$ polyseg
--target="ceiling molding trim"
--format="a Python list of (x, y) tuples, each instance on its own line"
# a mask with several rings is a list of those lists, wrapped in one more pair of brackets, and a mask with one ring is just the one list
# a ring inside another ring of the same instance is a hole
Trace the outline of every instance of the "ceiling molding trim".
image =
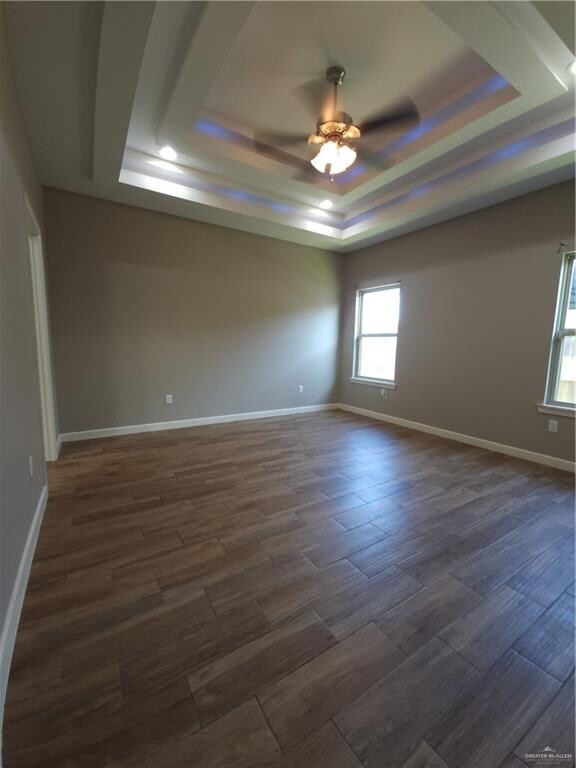
[[(95, 180), (118, 179), (125, 147), (139, 72), (156, 3), (135, 1), (130, 3), (106, 2), (103, 14), (97, 75), (93, 160), (93, 176)], [(130, 38), (131, 46), (125, 46), (125, 38)]]

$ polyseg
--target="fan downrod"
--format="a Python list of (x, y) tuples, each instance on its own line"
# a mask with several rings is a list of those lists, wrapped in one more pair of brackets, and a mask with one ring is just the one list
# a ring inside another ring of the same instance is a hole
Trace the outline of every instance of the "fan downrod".
[(326, 74), (326, 78), (328, 82), (332, 85), (336, 85), (338, 86), (342, 84), (345, 76), (346, 72), (344, 68), (340, 66), (332, 66), (327, 69)]

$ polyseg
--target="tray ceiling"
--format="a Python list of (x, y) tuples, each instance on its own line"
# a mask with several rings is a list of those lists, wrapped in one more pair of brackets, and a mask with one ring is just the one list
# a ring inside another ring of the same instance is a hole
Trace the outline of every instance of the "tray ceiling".
[[(80, 3), (8, 3), (7, 13), (17, 86), (42, 184), (334, 250), (349, 251), (573, 176), (574, 106), (573, 43), (566, 31), (569, 3), (422, 2), (140, 2)], [(417, 129), (382, 133), (369, 147), (388, 161), (385, 171), (356, 164), (332, 183), (320, 176), (301, 179), (301, 168), (315, 153), (305, 142), (279, 151), (258, 151), (252, 141), (256, 131), (278, 130), (310, 133), (315, 121), (298, 97), (299, 87), (322, 74), (331, 63), (343, 65), (348, 72), (340, 93), (343, 108), (358, 121), (408, 95), (417, 104), (423, 120)], [(159, 150), (167, 144), (178, 153), (174, 163), (161, 159)]]

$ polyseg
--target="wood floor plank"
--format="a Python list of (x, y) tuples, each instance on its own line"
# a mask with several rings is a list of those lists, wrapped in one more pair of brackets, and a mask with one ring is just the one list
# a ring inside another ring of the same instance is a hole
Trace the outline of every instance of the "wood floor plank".
[[(497, 768), (527, 768), (527, 764), (522, 761), (513, 755), (509, 755)], [(537, 768), (541, 768), (541, 766), (537, 766)]]
[(301, 578), (281, 586), (258, 598), (258, 604), (264, 613), (271, 622), (279, 621), (294, 612), (312, 606), (322, 596), (328, 594), (337, 595), (356, 585), (367, 582), (367, 577), (347, 560), (341, 560), (320, 571), (316, 571)]
[(265, 562), (271, 558), (259, 547), (251, 545), (235, 549), (222, 555), (199, 560), (183, 565), (175, 570), (170, 570), (158, 577), (158, 582), (163, 589), (186, 583), (193, 585), (199, 588), (205, 588), (220, 581), (234, 574), (239, 573), (254, 565)]
[(14, 719), (18, 719), (23, 714), (33, 714), (37, 709), (36, 702), (41, 701), (43, 696), (59, 689), (61, 682), (60, 658), (52, 654), (39, 665), (35, 665), (34, 674), (30, 674), (28, 667), (24, 667), (19, 670), (13, 666), (10, 673), (10, 677), (5, 706), (5, 722), (9, 722), (12, 717), (12, 711), (14, 707)]
[(304, 522), (309, 523), (317, 521), (321, 519), (334, 516), (340, 513), (363, 505), (364, 501), (356, 495), (352, 494), (347, 494), (333, 499), (324, 499), (304, 505), (296, 509), (296, 513)]
[(161, 595), (160, 587), (154, 579), (130, 586), (114, 584), (111, 579), (102, 578), (92, 582), (75, 579), (71, 579), (48, 590), (44, 590), (40, 599), (35, 593), (26, 603), (21, 616), (22, 637), (26, 637), (32, 627), (32, 632), (45, 631), (47, 627), (75, 622), (82, 618), (116, 606), (128, 605), (137, 600)]
[(357, 496), (366, 502), (373, 502), (388, 497), (394, 498), (403, 503), (408, 503), (413, 500), (427, 497), (444, 491), (444, 487), (434, 486), (429, 486), (427, 490), (419, 489), (409, 483), (391, 479), (383, 483), (365, 488), (356, 492)]
[(544, 519), (539, 518), (514, 530), (485, 549), (452, 572), (456, 577), (483, 594), (487, 594), (509, 579), (532, 558), (540, 554), (566, 535), (566, 529), (562, 526)]
[(28, 590), (32, 591), (36, 588), (44, 588), (49, 585), (56, 584), (62, 584), (66, 580), (68, 573), (68, 567), (66, 562), (62, 557), (49, 560), (39, 560), (33, 563), (28, 583)]
[(200, 596), (192, 602), (174, 607), (163, 603), (148, 610), (139, 613), (114, 627), (92, 632), (90, 636), (85, 633), (81, 640), (66, 649), (62, 656), (62, 673), (68, 675), (81, 674), (84, 669), (101, 664), (105, 664), (129, 654), (136, 644), (142, 649), (147, 645), (153, 644), (168, 633), (182, 630), (183, 626), (193, 626), (209, 620), (214, 616), (211, 605), (205, 597)]
[(524, 633), (543, 612), (543, 608), (519, 593), (505, 586), (483, 599), (475, 608), (439, 633), (442, 639), (479, 669), (487, 669)]
[(189, 688), (184, 680), (148, 696), (128, 701), (128, 706), (65, 732), (56, 727), (50, 740), (30, 741), (24, 748), (13, 752), (13, 763), (20, 768), (54, 768), (64, 765), (68, 768), (78, 768), (83, 765), (106, 768), (113, 765), (132, 766), (139, 765), (145, 757), (156, 752), (162, 741), (184, 736), (199, 729), (199, 725)]
[(385, 613), (377, 622), (382, 630), (409, 655), (415, 652), (436, 635), (463, 615), (469, 613), (483, 599), (480, 595), (449, 575), (445, 575)]
[(334, 519), (346, 529), (351, 529), (369, 522), (379, 519), (381, 523), (389, 522), (389, 527), (395, 527), (401, 524), (403, 517), (398, 521), (393, 515), (391, 522), (387, 516), (387, 513), (391, 513), (399, 508), (398, 503), (386, 498), (373, 502), (364, 504), (342, 512), (334, 516)]
[[(474, 524), (469, 526), (459, 535), (461, 540), (450, 552), (454, 559), (455, 567), (450, 569), (451, 573), (456, 573), (456, 568), (468, 562), (475, 556), (502, 539), (506, 535), (521, 528), (527, 521), (519, 514), (515, 513), (516, 506), (513, 502), (480, 517)], [(439, 535), (442, 535), (442, 528), (425, 532), (429, 536), (437, 530)]]
[(380, 624), (387, 611), (395, 605), (401, 603), (422, 589), (422, 584), (399, 569), (393, 567), (343, 592), (326, 597), (313, 603), (314, 609), (337, 639), (341, 639), (359, 629), (366, 624), (372, 622)]
[(282, 756), (280, 750), (256, 701), (252, 700), (194, 735), (164, 749), (156, 754), (143, 764), (142, 768), (218, 768), (267, 768)]
[(361, 768), (361, 764), (331, 721), (299, 744), (287, 754), (276, 764), (274, 768)]
[(192, 515), (190, 520), (185, 525), (178, 525), (178, 532), (184, 544), (195, 544), (204, 540), (223, 535), (228, 535), (232, 532), (241, 533), (246, 527), (267, 521), (266, 515), (256, 508), (233, 513), (225, 512), (217, 516), (198, 513)]
[(368, 625), (361, 630), (338, 644), (263, 692), (258, 697), (268, 721), (282, 748), (289, 748), (326, 723), (344, 707), (358, 697), (377, 680), (385, 676), (403, 660), (404, 654), (374, 625)]
[(207, 588), (207, 594), (217, 613), (222, 614), (243, 603), (263, 596), (281, 586), (316, 573), (315, 568), (308, 559), (298, 552), (294, 555), (288, 555), (254, 565)]
[[(21, 641), (15, 651), (12, 668), (17, 670), (27, 666), (32, 670), (53, 654), (59, 654), (60, 660), (64, 653), (94, 639), (98, 633), (114, 635), (117, 627), (133, 626), (141, 621), (142, 615), (149, 615), (151, 611), (160, 611), (162, 607), (162, 598), (160, 592), (150, 592), (145, 584), (145, 595), (139, 594), (139, 590), (130, 591), (97, 606), (90, 606), (64, 614), (60, 612), (53, 617), (49, 616), (28, 625), (21, 634)], [(110, 654), (109, 660), (115, 660), (114, 654)], [(205, 610), (210, 611), (210, 606), (206, 603)]]
[[(3, 768), (354, 768), (463, 768), (532, 768), (522, 760), (527, 749), (562, 746), (572, 734), (568, 642), (563, 618), (574, 595), (572, 531), (574, 495), (573, 475), (339, 411), (108, 438), (63, 446), (59, 460), (48, 467), (50, 495), (31, 572), (11, 668), (4, 727)], [(437, 744), (427, 739), (450, 717)]]
[(571, 674), (574, 668), (575, 642), (574, 644), (575, 616), (574, 598), (566, 594), (560, 597), (514, 644), (514, 648), (521, 654), (553, 676), (562, 681), (566, 680)]
[(313, 613), (307, 613), (244, 645), (240, 648), (201, 667), (187, 677), (203, 724), (215, 720), (334, 645), (335, 640), (324, 624)]
[(419, 745), (408, 760), (403, 764), (402, 768), (450, 768), (425, 741), (421, 741)]
[(221, 555), (225, 555), (226, 551), (216, 539), (211, 539), (198, 544), (189, 545), (137, 562), (126, 563), (112, 569), (112, 577), (114, 581), (133, 582), (139, 582), (152, 571), (157, 579), (179, 570), (184, 567), (192, 566), (216, 559)]
[(316, 542), (343, 532), (345, 528), (332, 518), (328, 517), (310, 523), (304, 524), (296, 530), (280, 534), (273, 536), (262, 542), (262, 546), (271, 557), (275, 557), (300, 551), (307, 547), (311, 546)]
[(28, 698), (12, 705), (5, 720), (4, 747), (10, 750), (23, 749), (31, 741), (31, 735), (36, 739), (40, 734), (49, 741), (51, 732), (57, 729), (66, 730), (80, 725), (96, 713), (100, 715), (115, 712), (122, 708), (123, 702), (118, 666), (116, 662), (107, 666), (87, 671), (85, 675), (65, 685), (53, 687), (32, 700)]
[(335, 519), (347, 528), (352, 528), (359, 524), (370, 522), (386, 532), (404, 529), (410, 529), (412, 519), (408, 513), (407, 509), (399, 504), (397, 500), (392, 497), (385, 497), (375, 501), (365, 503), (362, 507), (358, 507), (335, 516)]
[(422, 548), (398, 560), (398, 565), (404, 570), (425, 584), (433, 582), (448, 572), (459, 559), (458, 550), (462, 542), (461, 538), (453, 533), (429, 540)]
[[(575, 694), (574, 675), (563, 684), (559, 691), (516, 746), (514, 752), (519, 759), (528, 761), (530, 765), (534, 764), (534, 759), (527, 756), (540, 753), (548, 746), (561, 754), (571, 754), (574, 761), (575, 729)], [(570, 765), (569, 759), (561, 762)]]
[(506, 584), (547, 608), (570, 586), (574, 579), (575, 560), (574, 555), (574, 537), (570, 532), (556, 543), (558, 544), (547, 549), (539, 556), (529, 562), (509, 579)]
[(387, 535), (380, 529), (368, 523), (332, 536), (313, 546), (304, 550), (304, 554), (319, 568), (323, 568), (387, 537)]
[(436, 530), (440, 530), (444, 534), (448, 533), (461, 534), (482, 523), (484, 519), (497, 513), (508, 505), (513, 499), (512, 495), (499, 493), (488, 493), (472, 499), (457, 507), (456, 511), (451, 509), (433, 515), (429, 515), (423, 520), (417, 524), (417, 529), (423, 533), (431, 534)]
[(366, 768), (395, 768), (408, 760), (428, 730), (444, 716), (454, 702), (464, 695), (479, 675), (472, 666), (438, 639), (434, 638), (384, 678), (374, 683), (364, 694), (338, 714), (334, 719), (337, 727)]
[(221, 545), (229, 552), (237, 548), (257, 544), (262, 545), (272, 537), (295, 531), (296, 530), (305, 527), (303, 521), (293, 512), (282, 512), (278, 515), (271, 516), (262, 521), (244, 525), (239, 531), (221, 534), (219, 538)]
[(491, 669), (441, 723), (432, 729), (426, 736), (426, 741), (448, 764), (465, 768), (497, 768), (514, 747), (518, 740), (558, 691), (560, 684), (514, 651), (509, 650)]
[(192, 627), (186, 627), (181, 631), (144, 649), (139, 648), (137, 652), (130, 652), (121, 659), (120, 667), (123, 689), (131, 693), (141, 693), (156, 688), (160, 688), (168, 681), (186, 677), (196, 669), (220, 658), (270, 632), (270, 624), (260, 609), (253, 603), (248, 603), (228, 613)]
[(161, 532), (153, 538), (149, 538), (127, 542), (118, 542), (113, 539), (107, 543), (92, 547), (86, 547), (78, 551), (66, 554), (69, 575), (85, 569), (93, 569), (98, 568), (111, 570), (139, 562), (177, 550), (182, 550), (182, 543), (176, 530)]
[(410, 531), (400, 531), (393, 533), (376, 543), (367, 547), (359, 552), (352, 554), (349, 559), (355, 565), (364, 573), (370, 577), (396, 564), (401, 560), (418, 551), (430, 544), (430, 540), (417, 533)]

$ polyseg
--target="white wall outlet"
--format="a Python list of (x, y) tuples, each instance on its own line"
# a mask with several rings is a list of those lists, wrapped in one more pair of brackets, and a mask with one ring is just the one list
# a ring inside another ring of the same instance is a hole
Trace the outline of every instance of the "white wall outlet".
[(299, 393), (303, 393), (304, 391), (304, 385), (300, 384), (299, 386), (298, 384), (298, 391)]
[(387, 399), (387, 391), (385, 388), (381, 388), (380, 391), (380, 397), (384, 399)]
[(558, 431), (558, 424), (559, 424), (558, 420), (553, 419), (549, 419), (548, 422), (548, 431), (550, 432), (557, 433)]
[(172, 405), (173, 403), (173, 395), (171, 394), (166, 394), (165, 397), (165, 403), (168, 405)]
[(33, 456), (29, 454), (28, 461), (28, 465), (30, 479), (34, 477), (34, 465)]

